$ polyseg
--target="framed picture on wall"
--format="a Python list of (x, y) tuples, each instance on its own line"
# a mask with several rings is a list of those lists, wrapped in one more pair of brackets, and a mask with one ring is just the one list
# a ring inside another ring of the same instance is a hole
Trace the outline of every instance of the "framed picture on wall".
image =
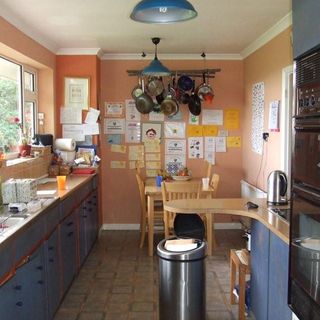
[(64, 80), (64, 101), (65, 107), (74, 107), (81, 108), (85, 110), (88, 110), (89, 106), (89, 77), (82, 78), (76, 77), (65, 77)]

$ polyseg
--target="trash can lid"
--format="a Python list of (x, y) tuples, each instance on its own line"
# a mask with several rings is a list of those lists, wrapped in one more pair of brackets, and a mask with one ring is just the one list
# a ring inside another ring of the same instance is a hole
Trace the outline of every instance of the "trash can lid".
[(183, 261), (188, 261), (195, 260), (204, 259), (206, 255), (206, 242), (202, 240), (195, 239), (189, 238), (185, 239), (181, 238), (172, 238), (170, 239), (165, 239), (159, 242), (157, 248), (157, 252), (158, 256), (164, 259), (170, 260)]

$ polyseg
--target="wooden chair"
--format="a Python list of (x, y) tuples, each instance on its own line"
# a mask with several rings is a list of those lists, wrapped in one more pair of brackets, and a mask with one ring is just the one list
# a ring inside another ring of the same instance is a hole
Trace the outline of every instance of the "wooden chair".
[[(145, 193), (145, 184), (140, 174), (136, 173), (136, 179), (138, 184), (140, 200), (141, 209), (140, 224), (140, 240), (139, 247), (142, 248), (144, 244), (146, 232), (147, 226), (148, 228), (147, 213), (147, 205)], [(155, 222), (160, 222), (163, 226), (163, 211), (162, 207), (157, 206), (154, 211), (154, 218)]]
[[(201, 183), (185, 182), (167, 182), (163, 181), (161, 185), (162, 195), (163, 202), (171, 200), (184, 199), (199, 199), (201, 187)], [(164, 221), (165, 237), (168, 238), (173, 226), (173, 221), (175, 217), (175, 214), (165, 211), (164, 212)]]
[(211, 193), (211, 197), (214, 198), (216, 197), (218, 186), (220, 178), (221, 177), (217, 174), (213, 174), (210, 180), (209, 185), (213, 190)]
[(210, 181), (212, 174), (212, 164), (207, 160), (203, 160), (205, 161), (206, 169), (205, 176), (203, 176), (209, 178)]

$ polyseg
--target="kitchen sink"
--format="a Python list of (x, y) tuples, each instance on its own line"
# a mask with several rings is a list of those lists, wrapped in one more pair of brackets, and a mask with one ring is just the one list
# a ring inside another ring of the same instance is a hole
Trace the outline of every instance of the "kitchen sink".
[(0, 233), (3, 233), (9, 230), (13, 227), (17, 225), (23, 221), (31, 215), (25, 214), (16, 214), (18, 215), (2, 216), (0, 218)]

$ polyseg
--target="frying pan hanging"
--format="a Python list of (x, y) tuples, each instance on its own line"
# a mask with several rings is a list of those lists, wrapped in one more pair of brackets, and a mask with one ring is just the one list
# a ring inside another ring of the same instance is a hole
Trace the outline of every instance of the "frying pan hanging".
[(200, 115), (201, 111), (201, 101), (197, 94), (196, 94), (194, 90), (195, 86), (195, 80), (193, 80), (193, 86), (192, 91), (188, 104), (189, 110), (192, 114), (196, 116)]

